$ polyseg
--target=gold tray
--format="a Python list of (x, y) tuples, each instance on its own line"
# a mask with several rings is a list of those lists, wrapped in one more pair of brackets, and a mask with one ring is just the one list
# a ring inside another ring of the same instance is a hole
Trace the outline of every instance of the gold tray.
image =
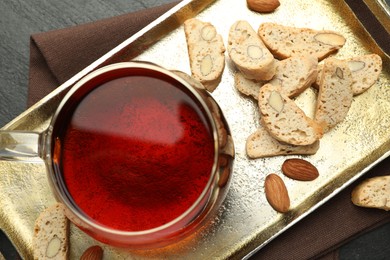
[[(288, 156), (251, 160), (247, 158), (245, 151), (245, 139), (257, 128), (259, 115), (254, 101), (238, 94), (233, 85), (234, 68), (227, 57), (227, 65), (220, 85), (213, 95), (221, 107), (231, 128), (236, 148), (236, 157), (231, 185), (227, 198), (217, 216), (201, 230), (177, 244), (161, 249), (142, 251), (127, 251), (105, 246), (105, 258), (168, 259), (238, 259), (248, 257), (313, 211), (390, 154), (390, 65), (388, 55), (383, 52), (364, 28), (343, 0), (309, 0), (283, 1), (275, 13), (261, 15), (248, 10), (245, 1), (184, 0), (141, 31), (118, 46), (76, 75), (4, 127), (5, 129), (41, 131), (46, 128), (55, 109), (64, 93), (85, 74), (105, 64), (133, 59), (150, 61), (171, 69), (181, 70), (189, 74), (189, 63), (182, 24), (184, 20), (196, 16), (202, 20), (212, 22), (226, 41), (230, 25), (238, 19), (246, 19), (256, 30), (261, 22), (271, 21), (293, 26), (335, 30), (346, 36), (348, 42), (335, 56), (342, 58), (375, 52), (383, 59), (383, 70), (377, 83), (365, 93), (354, 98), (353, 104), (346, 119), (322, 139), (319, 151), (315, 155), (304, 157), (318, 167), (321, 176), (312, 182), (298, 182), (284, 177), (280, 170), (282, 163)], [(0, 165), (0, 227), (10, 238), (24, 259), (32, 258), (32, 238), (34, 221), (43, 209), (54, 202), (46, 177), (44, 164), (7, 163), (2, 161)], [(285, 214), (276, 213), (266, 201), (263, 184), (265, 176), (274, 171), (285, 180), (291, 199), (291, 210)], [(77, 259), (88, 246), (99, 243), (88, 237), (72, 224), (70, 259)], [(296, 101), (304, 109), (310, 111), (315, 92), (309, 88)]]

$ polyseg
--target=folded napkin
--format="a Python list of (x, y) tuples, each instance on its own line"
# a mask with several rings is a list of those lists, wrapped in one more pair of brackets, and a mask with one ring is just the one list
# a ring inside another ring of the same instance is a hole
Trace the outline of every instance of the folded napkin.
[[(55, 88), (107, 52), (151, 22), (175, 4), (170, 4), (78, 26), (37, 34), (31, 36), (28, 105), (32, 105)], [(337, 248), (350, 239), (364, 232), (389, 221), (389, 213), (381, 210), (360, 208), (353, 205), (350, 201), (350, 195), (352, 186), (339, 194), (317, 210), (279, 236), (256, 254), (253, 259), (292, 259), (323, 258), (337, 258)], [(390, 159), (384, 161), (366, 174), (363, 178), (386, 174), (385, 169), (390, 169)]]

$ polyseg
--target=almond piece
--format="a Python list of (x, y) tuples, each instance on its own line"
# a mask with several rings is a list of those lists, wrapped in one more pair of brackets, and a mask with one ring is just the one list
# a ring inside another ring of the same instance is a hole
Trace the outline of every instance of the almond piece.
[(247, 6), (252, 10), (261, 13), (266, 13), (273, 12), (276, 8), (280, 6), (280, 4), (279, 0), (247, 0)]
[(61, 250), (62, 245), (61, 247), (62, 242), (60, 238), (57, 238), (59, 237), (55, 235), (49, 242), (46, 249), (46, 257), (51, 258), (55, 257)]
[(262, 49), (258, 46), (254, 45), (249, 45), (251, 46), (248, 46), (247, 50), (247, 54), (250, 58), (255, 59), (261, 59), (263, 57), (263, 53)]
[(213, 66), (213, 62), (211, 57), (210, 55), (206, 55), (202, 60), (200, 64), (200, 71), (203, 76), (205, 76), (209, 75), (212, 71)]
[(344, 79), (344, 75), (343, 70), (339, 67), (337, 67), (335, 72), (336, 76), (340, 79)]
[(305, 160), (297, 158), (293, 159), (286, 159), (282, 165), (282, 171), (286, 176), (295, 180), (306, 181), (311, 181), (317, 178), (319, 175), (318, 169), (313, 165), (309, 162)]
[(201, 30), (201, 38), (206, 41), (210, 41), (215, 38), (215, 37), (217, 34), (215, 27), (211, 25), (205, 25)]
[(272, 207), (275, 210), (281, 213), (284, 213), (288, 211), (290, 206), (290, 200), (287, 189), (283, 181), (278, 175), (274, 174), (270, 174), (265, 178), (265, 182), (264, 184), (265, 188), (265, 192), (266, 198), (269, 203)]
[(342, 35), (336, 33), (326, 32), (323, 32), (316, 34), (314, 37), (315, 40), (324, 44), (334, 46), (342, 46), (345, 44), (346, 40)]
[(350, 68), (351, 72), (356, 72), (361, 70), (365, 68), (365, 62), (356, 60), (352, 60), (348, 61), (348, 67)]
[(269, 101), (268, 101), (270, 106), (278, 113), (282, 112), (282, 111), (284, 107), (284, 101), (282, 97), (279, 92), (275, 91), (272, 91), (269, 97)]
[(100, 246), (96, 245), (94, 246), (92, 246), (85, 250), (81, 257), (80, 256), (80, 260), (101, 260), (103, 257), (103, 250)]

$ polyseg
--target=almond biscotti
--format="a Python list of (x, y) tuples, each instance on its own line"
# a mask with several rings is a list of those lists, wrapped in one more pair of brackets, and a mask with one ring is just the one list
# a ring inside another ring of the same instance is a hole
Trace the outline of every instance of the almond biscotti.
[(317, 70), (318, 62), (315, 57), (308, 55), (301, 55), (299, 56), (295, 56), (276, 62), (276, 72), (273, 78), (269, 81), (256, 81), (248, 79), (239, 71), (235, 73), (234, 84), (237, 90), (238, 90), (245, 95), (250, 96), (257, 99), (260, 87), (267, 83), (270, 83), (281, 87), (282, 91), (290, 98), (297, 96), (309, 87), (317, 79)]
[(310, 118), (296, 105), (294, 101), (289, 98), (281, 91), (280, 87), (271, 84), (267, 84), (260, 88), (258, 100), (259, 109), (261, 114), (261, 121), (263, 125), (272, 136), (279, 141), (294, 145), (310, 145), (317, 141), (322, 137), (323, 133), (322, 129), (315, 121)]
[(315, 56), (320, 61), (332, 53), (336, 52), (339, 49), (345, 44), (346, 40), (342, 35), (334, 31), (328, 30), (316, 30), (308, 28), (297, 28), (268, 22), (260, 25), (258, 29), (258, 34), (266, 46), (267, 46), (274, 56), (280, 59), (284, 59), (299, 54), (306, 54)]
[[(366, 55), (358, 56), (346, 59), (348, 66), (351, 71), (353, 80), (352, 85), (352, 90), (354, 96), (361, 94), (370, 88), (377, 81), (382, 70), (382, 60), (380, 56), (376, 54), (368, 54)], [(320, 83), (321, 73), (324, 64), (319, 64), (317, 69), (318, 71), (318, 75), (316, 80), (312, 86), (318, 89)]]
[(237, 90), (241, 93), (247, 96), (249, 96), (257, 100), (260, 87), (261, 87), (266, 83), (263, 81), (257, 81), (249, 79), (246, 78), (240, 71), (236, 71), (234, 75), (234, 85)]
[(298, 96), (300, 94), (309, 87), (316, 80), (317, 76), (317, 69), (318, 63), (317, 59), (313, 56), (309, 55), (295, 55), (291, 57), (277, 62), (276, 72), (273, 78), (269, 83), (281, 86), (282, 91), (290, 98)]
[(313, 144), (307, 145), (292, 145), (285, 143), (279, 141), (272, 137), (264, 127), (260, 126), (256, 131), (249, 136), (246, 142), (246, 149), (247, 155), (251, 158), (255, 158), (270, 157), (280, 155), (309, 155), (314, 154), (318, 151), (320, 142), (316, 140)]
[(201, 21), (195, 18), (184, 21), (184, 28), (186, 39), (192, 77), (201, 82), (209, 92), (213, 92), (220, 82), (225, 65), (225, 55), (224, 57), (225, 48), (222, 37), (217, 32), (214, 26), (210, 23)]
[(33, 249), (34, 259), (59, 259), (64, 260), (68, 259), (69, 249), (69, 221), (65, 214), (65, 209), (64, 205), (60, 203), (57, 203), (46, 209), (40, 214), (35, 223), (32, 245), (33, 245)]
[(325, 60), (321, 74), (321, 77), (319, 85), (319, 89), (316, 106), (314, 120), (323, 127), (325, 133), (343, 120), (346, 116), (349, 110), (353, 100), (353, 94), (351, 86), (352, 84), (352, 75), (350, 70), (346, 61), (340, 60), (332, 57)]
[(273, 56), (263, 43), (255, 31), (247, 21), (239, 20), (230, 27), (228, 39), (228, 53), (232, 61), (247, 79), (262, 80), (269, 80), (275, 75), (275, 60)]
[(352, 86), (353, 94), (357, 95), (362, 93), (371, 87), (378, 79), (382, 69), (382, 61), (379, 55), (375, 54), (369, 54), (346, 59), (348, 66), (351, 70), (353, 81)]
[(354, 204), (358, 206), (371, 208), (375, 208), (382, 209), (388, 211), (390, 210), (390, 175), (384, 176), (378, 176), (367, 179), (362, 182), (352, 190), (351, 199)]

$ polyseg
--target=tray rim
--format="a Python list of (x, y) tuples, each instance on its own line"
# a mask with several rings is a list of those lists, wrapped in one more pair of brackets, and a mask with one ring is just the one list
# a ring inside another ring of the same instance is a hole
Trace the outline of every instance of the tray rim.
[[(386, 0), (342, 0), (346, 3), (358, 22), (368, 35), (374, 40), (376, 45), (388, 59), (390, 56), (390, 49), (387, 44), (387, 40), (385, 39), (377, 38), (377, 35), (383, 33), (384, 35), (386, 32), (389, 37), (390, 33), (390, 8), (387, 3), (383, 2)], [(361, 11), (359, 13), (355, 12), (355, 8), (356, 9)], [(386, 6), (389, 8), (387, 10)]]
[(390, 32), (390, 8), (389, 4), (387, 4), (385, 0), (376, 0), (374, 1), (364, 0), (364, 2), (375, 16), (376, 16), (379, 21), (384, 27), (387, 31), (389, 34)]

